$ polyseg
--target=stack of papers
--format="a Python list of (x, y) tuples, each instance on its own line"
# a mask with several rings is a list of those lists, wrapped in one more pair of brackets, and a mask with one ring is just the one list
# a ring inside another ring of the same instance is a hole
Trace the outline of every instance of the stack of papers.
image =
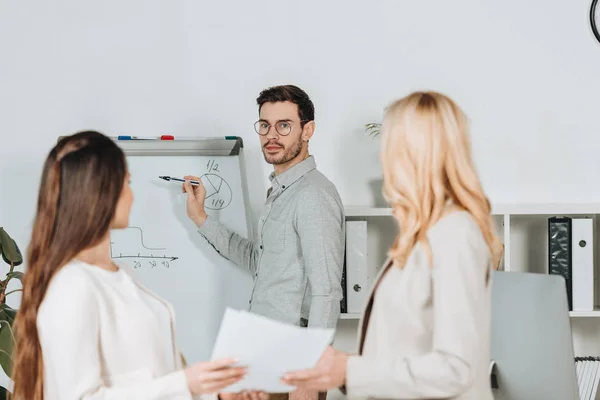
[(600, 358), (596, 357), (575, 357), (576, 369), (576, 373), (578, 380), (579, 391), (581, 400), (596, 399), (596, 394), (598, 390), (598, 386), (600, 381)]
[(240, 360), (239, 364), (248, 367), (248, 373), (242, 380), (226, 388), (222, 392), (238, 392), (246, 390), (254, 391), (263, 391), (271, 393), (284, 393), (294, 391), (295, 387), (283, 384), (280, 379), (288, 372), (311, 368), (315, 366), (321, 356), (333, 339), (334, 329), (304, 328), (283, 323), (244, 311), (240, 311), (229, 308), (225, 311), (211, 359), (234, 357)]

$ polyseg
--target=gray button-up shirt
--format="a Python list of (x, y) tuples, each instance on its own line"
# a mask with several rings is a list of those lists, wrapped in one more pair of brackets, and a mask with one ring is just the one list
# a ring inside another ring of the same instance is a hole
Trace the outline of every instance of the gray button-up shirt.
[(307, 319), (309, 327), (335, 328), (340, 314), (340, 301), (342, 297), (341, 283), (345, 247), (345, 217), (341, 199), (334, 185), (317, 170), (315, 159), (311, 156), (278, 176), (271, 174), (270, 178), (272, 185), (258, 223), (257, 240), (253, 242), (231, 231), (209, 216), (198, 231), (222, 256), (249, 270), (254, 275), (254, 285), (250, 302), (250, 311), (276, 320), (302, 326)]

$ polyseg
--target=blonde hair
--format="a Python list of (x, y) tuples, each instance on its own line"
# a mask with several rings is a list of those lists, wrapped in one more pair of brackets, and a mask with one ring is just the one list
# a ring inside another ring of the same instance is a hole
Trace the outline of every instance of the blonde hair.
[(471, 214), (480, 228), (492, 255), (493, 268), (498, 268), (501, 255), (502, 244), (495, 234), (490, 203), (483, 190), (472, 161), (467, 118), (460, 108), (449, 98), (437, 92), (416, 92), (391, 104), (386, 110), (382, 127), (381, 159), (384, 179), (383, 194), (392, 208), (394, 216), (400, 227), (400, 232), (389, 252), (397, 267), (402, 268), (415, 245), (420, 242), (424, 247), (432, 264), (432, 254), (426, 238), (427, 231), (439, 220), (447, 209), (449, 202)]

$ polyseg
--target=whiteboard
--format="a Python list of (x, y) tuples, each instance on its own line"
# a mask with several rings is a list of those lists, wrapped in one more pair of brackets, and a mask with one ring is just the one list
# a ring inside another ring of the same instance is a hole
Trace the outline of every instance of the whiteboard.
[(137, 280), (143, 285), (172, 304), (176, 315), (176, 339), (188, 363), (209, 359), (225, 307), (247, 309), (252, 287), (252, 279), (250, 273), (222, 257), (214, 249), (197, 231), (195, 225), (186, 215), (186, 194), (181, 192), (181, 184), (159, 180), (160, 174), (181, 178), (186, 175), (200, 175), (207, 191), (206, 198), (207, 214), (216, 218), (229, 228), (245, 237), (249, 236), (248, 202), (240, 139), (234, 140), (215, 139), (210, 141), (139, 141), (117, 142), (126, 152), (134, 198), (128, 228), (111, 231), (111, 256), (114, 261), (129, 266)]

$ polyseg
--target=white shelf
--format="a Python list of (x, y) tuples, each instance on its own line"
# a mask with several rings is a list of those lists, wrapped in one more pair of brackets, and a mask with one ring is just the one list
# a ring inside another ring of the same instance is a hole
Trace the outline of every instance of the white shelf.
[(569, 312), (570, 317), (577, 318), (596, 318), (600, 317), (600, 310), (596, 310), (592, 311), (573, 311)]
[[(492, 215), (558, 215), (581, 214), (600, 214), (600, 203), (530, 203), (500, 204), (492, 204)], [(360, 206), (347, 206), (345, 212), (347, 217), (367, 217), (392, 216), (391, 209), (392, 208)]]
[(356, 320), (360, 319), (360, 314), (356, 313), (341, 313), (341, 314), (339, 319), (344, 320)]
[(600, 214), (600, 203), (525, 203), (520, 204), (492, 204), (492, 214), (497, 215), (509, 214), (512, 215), (551, 215), (588, 214)]
[(383, 208), (367, 207), (363, 207), (357, 206), (359, 207), (346, 207), (345, 210), (346, 217), (358, 217), (379, 216), (392, 216), (391, 208)]
[[(595, 310), (593, 311), (572, 311), (568, 313), (571, 318), (600, 318), (600, 310)], [(342, 313), (339, 319), (342, 320), (356, 320), (360, 319), (360, 314)]]

